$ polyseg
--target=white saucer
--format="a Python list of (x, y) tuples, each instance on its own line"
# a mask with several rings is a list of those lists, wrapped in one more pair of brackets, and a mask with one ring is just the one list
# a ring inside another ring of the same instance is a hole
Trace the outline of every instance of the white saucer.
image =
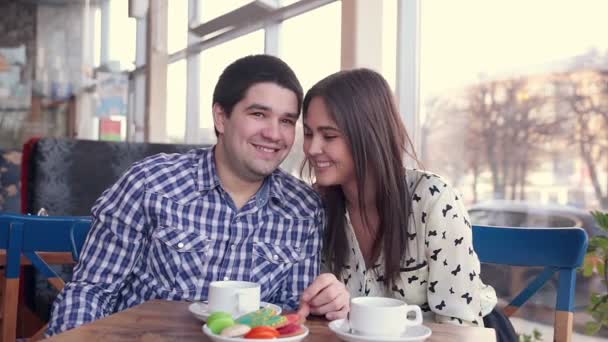
[[(208, 304), (205, 300), (205, 302), (194, 302), (188, 306), (188, 310), (198, 319), (205, 322), (211, 313), (208, 309)], [(267, 307), (275, 309), (277, 315), (281, 314), (282, 310), (280, 306), (273, 304), (265, 302), (260, 302), (260, 308), (267, 308)]]
[[(250, 342), (255, 340), (243, 338), (231, 337), (224, 337), (215, 334), (204, 324), (201, 330), (215, 342)], [(304, 330), (302, 334), (295, 336), (280, 338), (275, 338), (271, 341), (282, 342), (297, 342), (302, 340), (309, 334), (309, 330), (306, 326), (302, 326)]]
[(348, 321), (344, 319), (336, 320), (329, 323), (329, 327), (338, 337), (344, 341), (353, 342), (404, 342), (423, 341), (430, 336), (432, 332), (431, 329), (423, 325), (413, 326), (408, 327), (405, 333), (401, 336), (392, 337), (382, 336), (364, 336), (352, 333)]

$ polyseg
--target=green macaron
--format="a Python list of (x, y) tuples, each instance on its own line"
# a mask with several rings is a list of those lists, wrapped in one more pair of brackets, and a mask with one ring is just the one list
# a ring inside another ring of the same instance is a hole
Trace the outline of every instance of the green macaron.
[(215, 334), (221, 334), (222, 330), (235, 324), (231, 314), (224, 312), (214, 312), (208, 317), (207, 321), (207, 325), (210, 330)]

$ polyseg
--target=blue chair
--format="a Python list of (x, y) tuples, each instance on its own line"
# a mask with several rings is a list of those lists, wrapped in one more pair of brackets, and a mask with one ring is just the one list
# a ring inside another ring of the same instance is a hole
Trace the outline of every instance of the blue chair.
[(506, 306), (503, 311), (507, 316), (511, 316), (555, 274), (559, 274), (557, 294), (554, 333), (554, 341), (572, 341), (573, 314), (576, 279), (576, 269), (581, 266), (587, 249), (588, 239), (586, 232), (580, 228), (517, 228), (482, 226), (473, 225), (473, 240), (474, 248), (481, 262), (517, 266), (525, 266), (530, 267), (539, 266), (544, 267), (544, 271), (539, 275)]
[[(91, 224), (91, 217), (63, 217), (35, 216), (11, 214), (0, 214), (0, 250), (5, 250), (5, 278), (3, 292), (2, 317), (2, 341), (16, 341), (17, 314), (19, 294), (19, 283), (21, 266), (31, 264), (58, 290), (62, 289), (65, 283), (48, 264), (56, 264), (75, 263), (77, 259)], [(41, 337), (45, 330), (46, 326), (34, 335), (34, 339)]]

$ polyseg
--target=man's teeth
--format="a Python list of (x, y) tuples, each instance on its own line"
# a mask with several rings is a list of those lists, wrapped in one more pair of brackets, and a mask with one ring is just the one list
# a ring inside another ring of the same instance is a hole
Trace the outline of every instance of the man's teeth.
[(267, 148), (259, 146), (256, 146), (257, 149), (265, 152), (272, 153), (278, 151), (275, 149)]
[(323, 168), (328, 167), (332, 164), (329, 162), (317, 162), (316, 165), (318, 168)]

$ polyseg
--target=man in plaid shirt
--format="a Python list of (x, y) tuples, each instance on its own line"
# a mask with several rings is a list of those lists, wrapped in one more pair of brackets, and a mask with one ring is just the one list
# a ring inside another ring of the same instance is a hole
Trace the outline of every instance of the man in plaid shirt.
[(292, 148), (302, 100), (302, 88), (293, 71), (280, 59), (265, 55), (243, 57), (229, 65), (220, 76), (213, 95), (213, 115), (218, 142), (213, 148), (193, 150), (184, 154), (159, 154), (134, 164), (112, 187), (105, 191), (92, 209), (94, 221), (72, 280), (56, 298), (47, 335), (53, 335), (152, 299), (182, 300), (197, 301), (206, 299), (210, 282), (218, 280), (241, 280), (261, 283), (261, 299), (291, 309), (296, 309), (300, 295), (319, 272), (324, 214), (319, 196), (302, 182), (277, 168)]

